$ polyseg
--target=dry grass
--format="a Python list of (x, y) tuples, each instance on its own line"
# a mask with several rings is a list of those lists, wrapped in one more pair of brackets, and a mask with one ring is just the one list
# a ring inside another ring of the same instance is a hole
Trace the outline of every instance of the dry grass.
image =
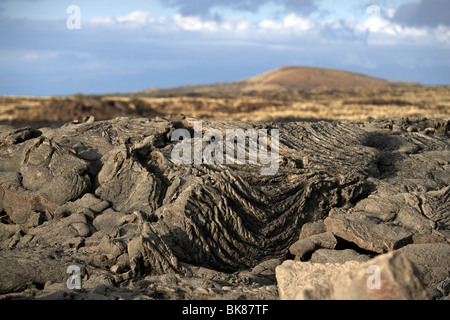
[(325, 89), (269, 91), (259, 92), (255, 91), (233, 94), (176, 95), (168, 97), (88, 97), (46, 98), (0, 97), (0, 123), (19, 125), (45, 125), (60, 124), (68, 121), (79, 120), (85, 116), (92, 115), (98, 120), (104, 120), (121, 116), (154, 117), (181, 113), (200, 119), (258, 121), (321, 120), (364, 120), (369, 117), (377, 119), (384, 118), (450, 118), (450, 87), (396, 87), (375, 89)]
[(363, 120), (369, 117), (377, 119), (384, 118), (395, 118), (408, 117), (412, 119), (417, 118), (445, 118), (450, 116), (450, 89), (446, 87), (414, 87), (408, 88), (329, 90), (325, 89), (257, 92), (245, 94), (222, 96), (155, 98), (145, 98), (146, 102), (158, 111), (167, 114), (183, 113), (190, 116), (203, 119), (215, 119), (253, 121), (276, 121), (301, 119), (310, 120)]

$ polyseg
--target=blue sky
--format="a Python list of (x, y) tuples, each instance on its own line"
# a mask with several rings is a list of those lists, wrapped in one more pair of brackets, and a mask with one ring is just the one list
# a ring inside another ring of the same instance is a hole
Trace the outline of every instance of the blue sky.
[[(76, 93), (111, 93), (136, 91), (154, 87), (164, 88), (182, 85), (224, 82), (244, 79), (281, 66), (296, 65), (341, 69), (397, 81), (411, 81), (433, 85), (450, 85), (450, 0), (364, 0), (360, 1), (316, 0), (101, 0), (0, 0), (0, 95), (68, 95)], [(80, 29), (68, 29), (66, 21), (72, 15), (66, 11), (71, 4), (80, 8)]]

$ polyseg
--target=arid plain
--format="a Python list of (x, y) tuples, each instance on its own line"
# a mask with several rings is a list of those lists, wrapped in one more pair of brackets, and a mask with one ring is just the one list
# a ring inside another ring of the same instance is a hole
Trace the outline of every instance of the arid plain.
[(399, 118), (407, 117), (411, 119), (426, 118), (443, 118), (450, 117), (450, 88), (446, 86), (426, 86), (405, 82), (393, 82), (337, 70), (295, 67), (285, 67), (248, 79), (231, 83), (191, 86), (168, 89), (151, 89), (144, 91), (126, 94), (86, 95), (78, 94), (68, 97), (0, 97), (0, 123), (16, 126), (30, 125), (34, 127), (47, 126), (55, 127), (70, 121), (81, 120), (87, 116), (92, 116), (97, 120), (108, 120), (121, 116), (154, 118), (158, 116), (181, 114), (199, 119), (282, 122), (290, 121), (345, 120), (364, 120), (370, 117), (376, 119)]

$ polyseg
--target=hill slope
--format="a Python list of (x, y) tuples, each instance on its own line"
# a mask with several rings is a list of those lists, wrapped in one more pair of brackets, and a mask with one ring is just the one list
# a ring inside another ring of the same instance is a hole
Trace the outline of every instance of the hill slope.
[(276, 69), (251, 78), (245, 81), (247, 85), (243, 90), (278, 89), (307, 89), (322, 88), (345, 89), (361, 87), (368, 88), (381, 88), (389, 86), (391, 83), (386, 80), (363, 75), (340, 70), (308, 67), (285, 67)]
[(286, 90), (303, 90), (321, 88), (338, 89), (368, 88), (372, 89), (403, 86), (410, 86), (415, 84), (409, 83), (391, 82), (387, 80), (341, 70), (310, 67), (288, 66), (269, 71), (251, 78), (235, 82), (204, 85), (192, 85), (160, 90), (153, 88), (136, 94), (142, 93), (155, 96), (169, 94), (204, 94), (208, 93), (231, 94), (235, 94), (252, 91), (262, 91), (269, 90), (273, 91)]

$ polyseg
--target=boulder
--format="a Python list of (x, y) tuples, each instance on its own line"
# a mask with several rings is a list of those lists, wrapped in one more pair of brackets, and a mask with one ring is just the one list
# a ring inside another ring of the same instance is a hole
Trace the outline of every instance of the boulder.
[(412, 242), (413, 233), (410, 229), (388, 222), (384, 222), (378, 218), (369, 216), (362, 213), (344, 214), (338, 213), (327, 217), (324, 222), (328, 231), (341, 238), (354, 243), (359, 247), (366, 250), (378, 253), (383, 253), (397, 249), (407, 244)]
[(333, 234), (330, 232), (327, 232), (318, 234), (299, 240), (292, 245), (289, 249), (290, 253), (301, 259), (318, 249), (325, 248), (329, 249), (333, 249), (336, 247), (337, 241)]
[(348, 261), (352, 261), (365, 262), (371, 259), (371, 256), (364, 254), (359, 253), (352, 249), (337, 250), (327, 249), (319, 249), (313, 253), (309, 261), (313, 263), (344, 263)]
[(324, 223), (322, 219), (318, 221), (310, 222), (305, 223), (302, 227), (300, 232), (299, 239), (300, 240), (307, 238), (311, 236), (319, 234), (324, 233), (327, 231)]
[(286, 261), (276, 268), (276, 276), (281, 300), (427, 300), (429, 297), (415, 267), (406, 257), (403, 253), (397, 251), (379, 256), (364, 263), (353, 261), (342, 263), (329, 263), (321, 264), (308, 262)]

